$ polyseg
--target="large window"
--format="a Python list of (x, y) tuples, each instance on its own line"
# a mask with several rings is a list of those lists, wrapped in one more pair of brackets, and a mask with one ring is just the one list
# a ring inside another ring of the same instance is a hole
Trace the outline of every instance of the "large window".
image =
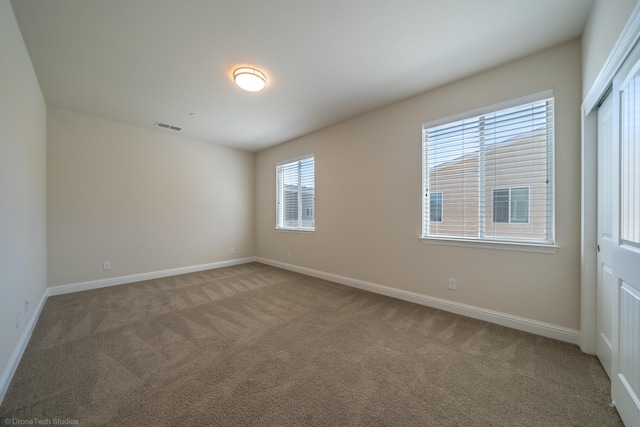
[(314, 156), (309, 156), (303, 158), (280, 163), (276, 167), (276, 228), (281, 229), (311, 231), (315, 229), (315, 189)]
[(551, 91), (499, 106), (425, 125), (423, 127), (423, 237), (471, 241), (517, 242), (554, 245), (554, 176), (553, 172), (554, 136), (554, 102)]

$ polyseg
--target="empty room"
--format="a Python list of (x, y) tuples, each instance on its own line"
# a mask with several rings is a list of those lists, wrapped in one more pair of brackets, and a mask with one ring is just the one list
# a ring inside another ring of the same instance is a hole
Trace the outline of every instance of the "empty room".
[(640, 426), (640, 99), (640, 2), (633, 0), (0, 0), (0, 421), (3, 425), (206, 426), (404, 426), (531, 425)]

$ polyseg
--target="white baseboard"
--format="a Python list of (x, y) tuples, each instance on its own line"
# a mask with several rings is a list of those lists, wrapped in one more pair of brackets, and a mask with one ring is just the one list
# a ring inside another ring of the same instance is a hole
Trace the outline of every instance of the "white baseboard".
[(49, 295), (53, 296), (107, 287), (172, 276), (208, 270), (254, 262), (257, 261), (255, 257), (244, 258), (217, 262), (185, 267), (157, 271), (103, 279), (49, 287)]
[(517, 316), (469, 305), (438, 298), (355, 279), (310, 269), (259, 257), (255, 259), (258, 262), (349, 286), (426, 306), (508, 327), (546, 337), (574, 344), (579, 344), (579, 331), (564, 327)]
[(0, 378), (0, 403), (3, 401), (11, 381), (16, 371), (20, 361), (28, 344), (43, 307), (49, 295), (49, 289), (46, 287), (38, 303), (15, 348)]

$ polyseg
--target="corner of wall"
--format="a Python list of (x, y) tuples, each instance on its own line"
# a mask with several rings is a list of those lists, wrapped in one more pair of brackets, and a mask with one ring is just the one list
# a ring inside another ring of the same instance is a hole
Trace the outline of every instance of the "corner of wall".
[[(0, 54), (3, 71), (0, 81), (0, 92), (2, 96), (2, 113), (0, 119), (0, 209), (3, 213), (0, 222), (0, 272), (0, 343), (0, 399), (4, 395), (29, 338), (47, 294), (46, 233), (46, 105), (11, 5), (8, 0), (1, 0), (0, 5)], [(36, 309), (31, 305), (37, 301)]]

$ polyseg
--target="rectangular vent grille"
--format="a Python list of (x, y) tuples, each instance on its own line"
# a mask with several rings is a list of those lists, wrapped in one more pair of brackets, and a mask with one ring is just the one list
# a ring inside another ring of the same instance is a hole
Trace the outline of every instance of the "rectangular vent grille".
[(179, 131), (178, 132), (182, 130), (182, 127), (172, 125), (161, 122), (155, 122), (155, 124), (156, 126), (172, 130), (177, 131)]

